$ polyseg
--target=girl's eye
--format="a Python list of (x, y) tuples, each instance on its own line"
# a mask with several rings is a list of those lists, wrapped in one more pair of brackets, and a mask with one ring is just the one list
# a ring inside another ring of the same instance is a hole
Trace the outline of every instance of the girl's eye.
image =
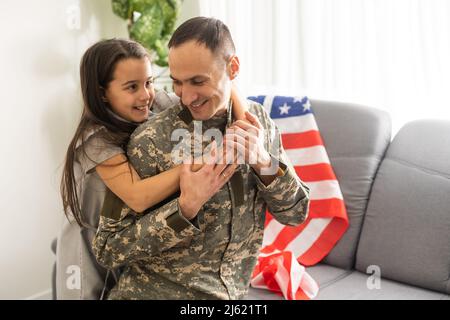
[(133, 91), (137, 89), (137, 85), (136, 84), (132, 84), (134, 85), (130, 85), (130, 86), (126, 88), (129, 90)]
[(148, 80), (146, 83), (146, 87), (149, 87), (153, 84), (153, 80)]

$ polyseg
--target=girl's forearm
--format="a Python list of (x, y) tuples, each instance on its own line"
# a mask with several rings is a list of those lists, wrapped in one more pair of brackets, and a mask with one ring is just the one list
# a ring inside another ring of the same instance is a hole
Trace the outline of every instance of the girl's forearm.
[(180, 165), (162, 173), (135, 182), (132, 188), (133, 195), (129, 201), (133, 203), (128, 204), (134, 211), (141, 212), (161, 202), (179, 190), (180, 172)]

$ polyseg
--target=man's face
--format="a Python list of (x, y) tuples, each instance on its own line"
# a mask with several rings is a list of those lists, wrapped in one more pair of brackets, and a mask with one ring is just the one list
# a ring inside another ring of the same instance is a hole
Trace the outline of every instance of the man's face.
[(207, 47), (194, 41), (190, 41), (169, 50), (169, 64), (171, 76), (173, 80), (173, 87), (176, 95), (180, 97), (181, 101), (190, 111), (194, 120), (206, 120), (226, 112), (231, 91), (230, 65), (219, 55), (215, 56)]

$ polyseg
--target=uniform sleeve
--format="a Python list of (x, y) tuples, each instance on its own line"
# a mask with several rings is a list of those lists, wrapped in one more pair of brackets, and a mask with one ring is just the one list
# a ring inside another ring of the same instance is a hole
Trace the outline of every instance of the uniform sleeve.
[(280, 132), (274, 123), (269, 117), (262, 107), (256, 107), (257, 112), (265, 130), (266, 147), (271, 155), (273, 164), (275, 164), (275, 168), (281, 168), (283, 173), (274, 179), (270, 185), (266, 186), (255, 173), (258, 191), (265, 201), (270, 212), (276, 220), (283, 224), (295, 226), (305, 221), (308, 215), (309, 203), (309, 188), (300, 180), (288, 158), (286, 153), (282, 145)]
[(156, 113), (162, 112), (166, 109), (171, 107), (179, 103), (179, 98), (173, 93), (169, 93), (165, 91), (157, 91), (155, 94), (155, 98), (152, 105), (152, 111)]
[[(93, 250), (99, 263), (108, 268), (114, 268), (138, 260), (147, 259), (151, 256), (155, 256), (200, 233), (199, 229), (181, 215), (177, 196), (156, 209), (147, 211), (141, 215), (134, 212), (111, 192), (105, 197), (105, 202), (102, 210), (98, 229), (93, 242)], [(154, 147), (151, 141), (139, 136), (129, 142), (129, 160), (140, 176), (144, 178), (158, 173), (158, 167), (155, 159), (148, 155), (156, 153), (148, 152)]]
[(144, 260), (168, 250), (187, 239), (200, 233), (200, 230), (188, 221), (184, 219), (184, 224), (173, 223), (172, 220), (178, 221), (183, 221), (184, 218), (180, 216), (177, 198), (164, 205), (160, 208), (145, 214), (140, 217), (135, 214), (127, 207), (123, 207), (121, 217), (119, 220), (104, 216), (100, 217), (99, 227), (93, 242), (93, 248), (97, 261), (106, 268), (114, 268), (139, 260)]

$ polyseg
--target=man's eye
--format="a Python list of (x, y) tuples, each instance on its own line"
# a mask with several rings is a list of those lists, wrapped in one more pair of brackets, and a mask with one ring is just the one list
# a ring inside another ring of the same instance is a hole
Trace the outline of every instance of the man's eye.
[(204, 84), (204, 81), (193, 81), (192, 84), (196, 86), (200, 86)]

